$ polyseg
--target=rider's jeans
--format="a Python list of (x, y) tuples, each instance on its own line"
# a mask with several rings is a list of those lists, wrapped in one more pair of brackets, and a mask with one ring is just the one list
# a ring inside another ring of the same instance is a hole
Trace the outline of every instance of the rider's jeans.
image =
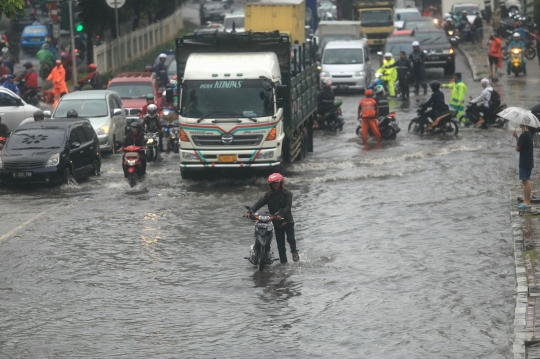
[(290, 246), (291, 253), (296, 252), (296, 244), (294, 228), (294, 222), (292, 223), (288, 223), (285, 227), (281, 228), (274, 227), (279, 255), (281, 263), (287, 263), (286, 249), (285, 242), (285, 237)]

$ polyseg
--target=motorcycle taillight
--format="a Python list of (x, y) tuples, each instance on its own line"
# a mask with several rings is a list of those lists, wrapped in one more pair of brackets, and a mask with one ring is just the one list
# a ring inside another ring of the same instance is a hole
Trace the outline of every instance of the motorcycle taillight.
[(341, 109), (338, 109), (337, 114), (339, 115), (343, 114), (342, 113)]

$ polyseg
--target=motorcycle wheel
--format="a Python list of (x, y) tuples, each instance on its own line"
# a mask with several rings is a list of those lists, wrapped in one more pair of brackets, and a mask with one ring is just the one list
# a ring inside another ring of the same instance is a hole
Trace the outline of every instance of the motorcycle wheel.
[(361, 130), (361, 125), (359, 125), (356, 129), (356, 135), (359, 135)]
[(419, 133), (420, 131), (420, 125), (417, 118), (414, 119), (410, 121), (408, 128), (408, 131), (411, 132), (411, 130), (416, 133)]
[(266, 249), (262, 245), (259, 251), (258, 265), (258, 269), (259, 271), (263, 271), (266, 263)]
[(33, 95), (35, 96), (30, 97), (29, 101), (33, 106), (37, 106), (39, 103), (39, 97), (37, 95)]
[(536, 56), (536, 50), (534, 48), (530, 47), (529, 47), (525, 49), (525, 53), (524, 55), (527, 59), (531, 60), (535, 58)]
[(153, 162), (154, 160), (154, 156), (153, 152), (154, 152), (152, 147), (149, 147), (147, 150), (147, 161), (149, 162)]
[[(472, 123), (469, 118), (470, 117), (468, 117), (464, 115), (463, 115), (459, 118), (459, 122), (462, 123), (464, 123), (464, 126), (468, 128), (469, 127), (473, 124)], [(464, 120), (466, 121), (463, 121)]]
[(454, 136), (456, 136), (456, 138), (459, 130), (459, 125), (455, 120), (451, 120), (449, 123), (451, 127), (453, 127)]
[(132, 188), (136, 185), (137, 179), (137, 175), (134, 173), (129, 173), (128, 176), (128, 181), (131, 188)]
[(393, 127), (389, 127), (387, 131), (384, 139), (393, 141), (394, 140), (396, 139), (397, 135), (396, 131)]

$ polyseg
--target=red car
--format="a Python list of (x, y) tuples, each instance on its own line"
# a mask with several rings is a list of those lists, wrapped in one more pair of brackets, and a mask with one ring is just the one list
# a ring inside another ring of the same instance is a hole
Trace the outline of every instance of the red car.
[(109, 82), (108, 89), (115, 91), (119, 94), (127, 114), (127, 124), (131, 123), (133, 119), (138, 119), (143, 106), (146, 105), (146, 96), (149, 94), (154, 94), (155, 102), (160, 108), (162, 101), (162, 91), (159, 90), (156, 77), (154, 73), (144, 72), (131, 72), (129, 73), (121, 73), (117, 75)]

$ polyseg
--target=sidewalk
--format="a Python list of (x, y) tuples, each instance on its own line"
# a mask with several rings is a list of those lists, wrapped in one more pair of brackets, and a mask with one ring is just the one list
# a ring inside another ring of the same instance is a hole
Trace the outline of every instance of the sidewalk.
[(484, 77), (490, 77), (490, 72), (488, 60), (489, 48), (486, 44), (492, 31), (491, 25), (485, 23), (484, 28), (483, 48), (481, 50), (478, 45), (470, 42), (461, 42), (458, 46), (461, 53), (466, 57), (470, 67), (474, 81), (480, 81)]

